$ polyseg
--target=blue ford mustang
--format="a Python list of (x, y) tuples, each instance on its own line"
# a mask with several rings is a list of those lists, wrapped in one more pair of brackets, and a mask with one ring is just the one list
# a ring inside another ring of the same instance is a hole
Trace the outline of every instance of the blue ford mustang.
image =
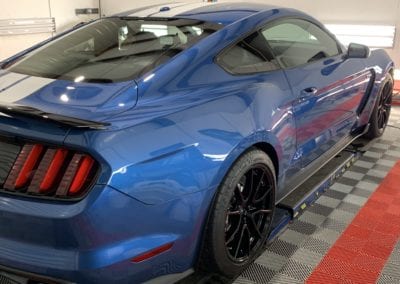
[(393, 63), (385, 52), (356, 44), (344, 47), (318, 21), (298, 11), (257, 4), (175, 4), (141, 8), (79, 26), (68, 32), (38, 45), (3, 62), (0, 72), (0, 280), (9, 279), (26, 284), (28, 279), (40, 282), (114, 283), (173, 282), (199, 269), (233, 278), (259, 255), (268, 236), (275, 206), (305, 180), (356, 138), (362, 136), (372, 139), (382, 135), (389, 117), (393, 84)]

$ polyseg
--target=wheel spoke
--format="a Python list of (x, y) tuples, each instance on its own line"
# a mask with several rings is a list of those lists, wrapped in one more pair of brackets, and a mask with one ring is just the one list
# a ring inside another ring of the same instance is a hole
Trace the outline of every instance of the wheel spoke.
[(268, 209), (259, 209), (261, 210), (254, 211), (252, 214), (253, 216), (259, 214), (271, 214), (272, 212), (272, 210)]
[(235, 238), (236, 234), (240, 231), (241, 228), (243, 223), (243, 218), (241, 214), (240, 217), (240, 218), (238, 222), (237, 226), (228, 239), (225, 243), (227, 245), (231, 243)]
[(258, 238), (262, 238), (262, 234), (259, 229), (254, 218), (254, 214), (250, 219), (251, 220), (250, 224), (252, 228), (258, 236)]
[(238, 210), (234, 211), (230, 211), (226, 214), (229, 216), (239, 215), (242, 213)]
[(387, 123), (388, 119), (388, 114), (387, 110), (383, 108), (380, 112), (378, 116), (378, 126), (380, 129), (384, 128)]
[(238, 183), (235, 189), (235, 193), (238, 197), (240, 200), (241, 205), (243, 206), (246, 202), (246, 200), (243, 194), (244, 189), (244, 185), (239, 183), (239, 185)]
[(248, 253), (247, 251), (248, 255), (251, 251), (251, 245), (254, 240), (254, 238), (253, 238), (251, 233), (248, 227), (246, 227), (246, 229), (248, 237)]
[(273, 187), (269, 186), (268, 190), (266, 190), (264, 194), (260, 197), (254, 200), (253, 202), (256, 204), (260, 202), (265, 200), (270, 193), (272, 189), (272, 188)]
[(236, 261), (243, 262), (255, 252), (254, 251), (259, 249), (261, 243), (268, 232), (270, 227), (273, 204), (273, 194), (274, 188), (273, 177), (268, 169), (263, 165), (256, 165), (248, 170), (240, 179), (234, 190), (234, 193), (231, 199), (229, 208), (226, 212), (225, 233), (225, 244), (229, 257)]
[(247, 173), (251, 176), (249, 177), (247, 176), (246, 180), (249, 181), (246, 185), (247, 186), (246, 191), (247, 195), (245, 201), (246, 199), (246, 204), (250, 201), (254, 190), (254, 176), (255, 174), (254, 169), (252, 169)]
[(248, 225), (244, 224), (242, 229), (241, 230), (240, 238), (239, 239), (236, 250), (234, 256), (236, 259), (238, 255), (238, 253), (240, 250), (243, 239), (244, 233), (246, 229), (246, 226)]
[(379, 111), (378, 118), (378, 126), (381, 130), (384, 126), (385, 122), (385, 111), (386, 110), (382, 109)]
[(378, 113), (378, 128), (383, 129), (386, 125), (388, 121), (391, 106), (393, 85), (390, 82), (385, 85), (383, 89), (379, 100)]
[(384, 104), (390, 104), (392, 98), (392, 94), (388, 93), (385, 97), (384, 102)]
[(252, 203), (257, 203), (254, 201), (258, 200), (256, 198), (258, 193), (263, 186), (265, 185), (264, 182), (265, 172), (263, 171), (259, 179), (258, 179), (256, 188), (253, 192), (251, 198)]
[(382, 126), (383, 128), (386, 124), (388, 120), (388, 112), (386, 110), (383, 112), (382, 119)]

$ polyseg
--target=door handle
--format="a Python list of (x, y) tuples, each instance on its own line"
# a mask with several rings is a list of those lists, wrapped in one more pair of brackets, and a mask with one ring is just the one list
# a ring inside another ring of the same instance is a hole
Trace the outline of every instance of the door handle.
[(318, 89), (315, 87), (310, 87), (308, 88), (307, 88), (301, 91), (300, 100), (305, 100), (314, 96), (318, 93)]

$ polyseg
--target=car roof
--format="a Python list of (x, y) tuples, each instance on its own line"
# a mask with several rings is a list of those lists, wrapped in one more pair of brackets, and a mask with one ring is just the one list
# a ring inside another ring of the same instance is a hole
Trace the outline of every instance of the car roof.
[(237, 21), (259, 12), (271, 10), (276, 8), (275, 6), (257, 3), (226, 2), (222, 3), (209, 3), (205, 2), (199, 3), (178, 3), (167, 3), (148, 6), (126, 11), (118, 14), (115, 16), (130, 17), (138, 17), (175, 18), (184, 18), (200, 20), (222, 24), (226, 25)]

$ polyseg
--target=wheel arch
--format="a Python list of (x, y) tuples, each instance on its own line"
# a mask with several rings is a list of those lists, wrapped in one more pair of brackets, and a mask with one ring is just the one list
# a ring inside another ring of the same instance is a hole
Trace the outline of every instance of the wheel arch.
[(264, 142), (260, 142), (255, 144), (250, 148), (256, 148), (262, 151), (269, 156), (269, 157), (272, 161), (274, 165), (276, 178), (277, 180), (279, 176), (279, 159), (277, 153), (275, 149), (270, 143)]
[(232, 152), (231, 155), (230, 163), (229, 167), (225, 170), (223, 175), (217, 188), (213, 194), (211, 201), (207, 209), (206, 217), (205, 217), (201, 232), (200, 237), (199, 245), (197, 251), (197, 256), (194, 265), (196, 271), (202, 272), (202, 266), (203, 266), (201, 254), (202, 254), (205, 244), (204, 242), (208, 228), (209, 221), (215, 204), (215, 200), (218, 194), (219, 189), (228, 174), (234, 166), (237, 161), (243, 156), (250, 151), (255, 149), (264, 152), (271, 160), (273, 164), (275, 172), (275, 177), (277, 182), (275, 186), (278, 186), (279, 162), (279, 158), (278, 153), (274, 146), (270, 143), (265, 141), (252, 142), (254, 143), (247, 143), (238, 145)]

